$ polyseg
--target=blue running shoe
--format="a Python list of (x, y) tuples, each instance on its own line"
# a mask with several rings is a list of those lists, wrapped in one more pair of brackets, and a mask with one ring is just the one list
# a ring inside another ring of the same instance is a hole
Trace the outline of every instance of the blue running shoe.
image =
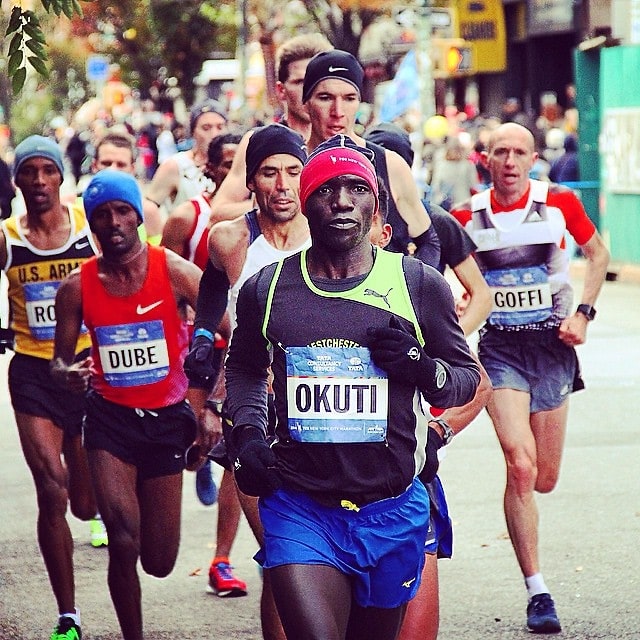
[(210, 506), (216, 503), (218, 491), (217, 487), (212, 475), (211, 462), (208, 458), (204, 465), (196, 471), (196, 491), (198, 498), (203, 505)]
[(527, 607), (527, 625), (530, 631), (534, 633), (545, 634), (557, 633), (561, 632), (561, 626), (555, 608), (554, 602), (549, 593), (536, 594), (531, 598)]

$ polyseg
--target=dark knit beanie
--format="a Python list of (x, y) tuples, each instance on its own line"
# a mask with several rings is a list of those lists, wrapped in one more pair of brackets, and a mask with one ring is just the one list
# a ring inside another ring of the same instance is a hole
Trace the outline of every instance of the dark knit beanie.
[(252, 179), (265, 158), (278, 154), (287, 154), (299, 159), (303, 165), (307, 157), (304, 140), (300, 134), (281, 124), (272, 124), (255, 129), (249, 139), (246, 151), (246, 181), (247, 185)]
[(336, 78), (347, 82), (357, 89), (360, 98), (362, 94), (364, 71), (357, 59), (350, 53), (339, 50), (331, 50), (318, 53), (309, 61), (305, 72), (302, 102), (307, 102), (317, 84), (323, 80)]

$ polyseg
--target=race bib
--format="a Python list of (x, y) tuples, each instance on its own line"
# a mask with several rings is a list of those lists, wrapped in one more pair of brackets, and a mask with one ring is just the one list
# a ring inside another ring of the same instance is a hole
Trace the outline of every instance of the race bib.
[(514, 268), (502, 270), (491, 270), (485, 273), (486, 280), (491, 289), (493, 297), (493, 307), (489, 320), (490, 324), (513, 326), (522, 325), (544, 321), (551, 316), (553, 305), (551, 291), (546, 268), (542, 266), (533, 266), (524, 268)]
[(385, 373), (372, 362), (369, 349), (361, 347), (288, 347), (286, 351), (288, 416), (288, 427), (291, 438), (295, 441), (309, 443), (361, 443), (384, 442), (387, 432), (388, 394), (388, 381)]
[(53, 340), (55, 332), (55, 301), (56, 293), (60, 285), (60, 281), (47, 281), (45, 282), (24, 283), (23, 287), (26, 309), (27, 321), (31, 335), (38, 340)]
[(96, 328), (96, 335), (100, 360), (106, 381), (113, 387), (129, 387), (155, 383), (165, 378), (169, 372), (169, 358), (162, 320), (116, 325)]

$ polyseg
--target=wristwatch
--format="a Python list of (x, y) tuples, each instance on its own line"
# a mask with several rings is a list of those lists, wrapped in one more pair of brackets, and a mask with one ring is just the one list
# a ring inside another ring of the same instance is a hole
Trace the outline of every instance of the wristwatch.
[(594, 320), (596, 315), (596, 311), (594, 307), (590, 305), (586, 304), (579, 304), (577, 308), (577, 312), (582, 314), (586, 317), (588, 321)]
[(221, 417), (222, 415), (222, 411), (224, 400), (219, 400), (209, 399), (204, 402), (204, 408), (211, 410), (214, 414)]
[[(443, 445), (447, 445), (453, 438), (455, 434), (452, 428), (448, 424), (445, 420), (441, 419), (432, 419), (428, 421), (428, 426), (435, 424), (439, 426), (442, 432), (441, 436), (443, 443)], [(438, 431), (437, 427), (435, 431)]]

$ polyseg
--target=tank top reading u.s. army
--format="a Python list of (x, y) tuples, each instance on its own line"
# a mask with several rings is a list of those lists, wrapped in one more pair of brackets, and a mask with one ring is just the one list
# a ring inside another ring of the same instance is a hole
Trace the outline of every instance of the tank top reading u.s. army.
[[(53, 350), (55, 327), (55, 296), (60, 283), (69, 273), (98, 252), (82, 208), (72, 205), (69, 210), (71, 228), (68, 239), (61, 247), (47, 250), (38, 249), (29, 242), (20, 225), (20, 217), (12, 217), (2, 222), (2, 229), (6, 238), (7, 260), (4, 270), (8, 278), (11, 321), (11, 327), (15, 333), (15, 352), (49, 360), (53, 357)], [(76, 353), (88, 348), (91, 343), (85, 329), (77, 342)]]

